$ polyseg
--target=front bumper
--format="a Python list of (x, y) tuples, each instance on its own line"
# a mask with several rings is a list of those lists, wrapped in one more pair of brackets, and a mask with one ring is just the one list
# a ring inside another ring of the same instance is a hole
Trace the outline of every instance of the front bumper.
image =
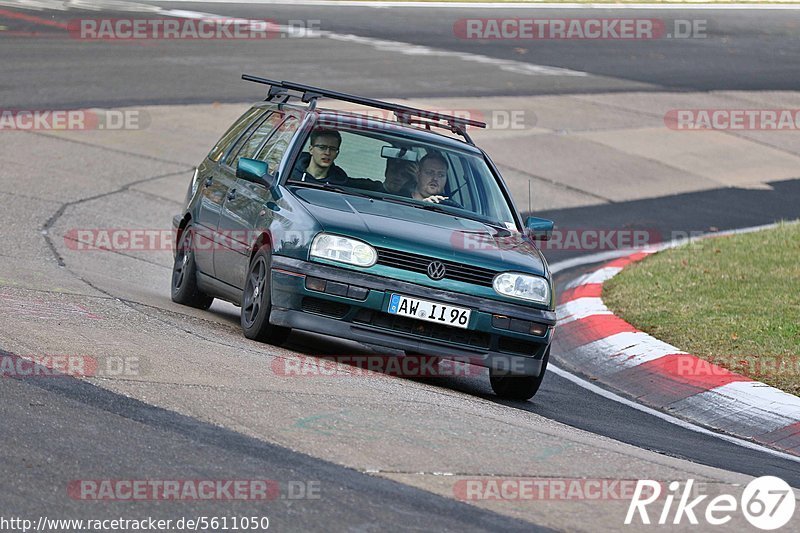
[[(436, 289), (337, 267), (273, 255), (271, 282), (272, 309), (270, 323), (402, 350), (464, 361), (489, 368), (495, 372), (537, 376), (541, 374), (544, 354), (551, 342), (556, 319), (555, 312)], [(431, 323), (386, 313), (393, 293), (470, 308), (472, 312), (467, 329)], [(326, 279), (326, 289), (334, 293), (312, 290), (306, 287), (307, 277)], [(544, 335), (533, 335), (520, 331), (532, 323), (546, 326)]]

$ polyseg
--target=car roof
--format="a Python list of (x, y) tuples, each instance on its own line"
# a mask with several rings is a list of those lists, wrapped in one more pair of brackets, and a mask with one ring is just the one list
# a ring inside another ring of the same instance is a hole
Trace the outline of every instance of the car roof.
[[(407, 138), (439, 145), (457, 150), (466, 151), (478, 155), (483, 155), (483, 151), (478, 147), (463, 140), (459, 137), (445, 135), (435, 130), (430, 130), (418, 125), (411, 125), (394, 120), (377, 117), (357, 112), (318, 107), (311, 109), (307, 107), (284, 103), (277, 106), (283, 109), (290, 109), (305, 115), (313, 113), (317, 114), (317, 121), (335, 123), (346, 129), (358, 129), (377, 132), (386, 131)], [(259, 102), (256, 106), (269, 107), (277, 105), (271, 102)]]

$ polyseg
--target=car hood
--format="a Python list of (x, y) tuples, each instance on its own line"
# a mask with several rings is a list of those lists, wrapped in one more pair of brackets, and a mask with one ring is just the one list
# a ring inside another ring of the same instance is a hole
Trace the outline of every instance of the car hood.
[(463, 262), (497, 271), (518, 271), (543, 276), (547, 274), (544, 260), (538, 249), (521, 233), (494, 227), (475, 220), (405, 205), (398, 203), (322, 190), (297, 188), (294, 192), (304, 203), (309, 212), (326, 232), (345, 235), (360, 239), (376, 247), (388, 248), (445, 260)]

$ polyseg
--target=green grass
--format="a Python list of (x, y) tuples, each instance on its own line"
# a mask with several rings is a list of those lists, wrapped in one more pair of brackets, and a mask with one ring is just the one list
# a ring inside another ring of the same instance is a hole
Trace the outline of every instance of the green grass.
[(800, 395), (800, 223), (785, 223), (774, 229), (747, 234), (707, 239), (656, 254), (628, 268), (603, 285), (603, 300), (609, 308), (639, 329), (682, 350), (796, 395)]

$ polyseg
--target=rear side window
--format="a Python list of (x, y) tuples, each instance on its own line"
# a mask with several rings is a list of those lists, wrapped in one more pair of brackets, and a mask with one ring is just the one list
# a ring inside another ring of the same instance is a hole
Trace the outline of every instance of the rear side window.
[(253, 107), (243, 114), (228, 130), (211, 150), (208, 156), (209, 159), (215, 162), (218, 162), (240, 135), (254, 119), (265, 112), (264, 108), (257, 107)]
[(256, 159), (268, 162), (269, 172), (274, 175), (277, 170), (281, 160), (291, 140), (299, 126), (300, 122), (296, 117), (288, 117), (276, 130), (274, 134), (261, 149)]
[(263, 143), (268, 139), (275, 129), (284, 119), (285, 115), (280, 112), (274, 112), (261, 122), (255, 130), (246, 134), (239, 143), (240, 147), (235, 146), (226, 159), (226, 164), (234, 168), (236, 168), (240, 158), (253, 158)]

